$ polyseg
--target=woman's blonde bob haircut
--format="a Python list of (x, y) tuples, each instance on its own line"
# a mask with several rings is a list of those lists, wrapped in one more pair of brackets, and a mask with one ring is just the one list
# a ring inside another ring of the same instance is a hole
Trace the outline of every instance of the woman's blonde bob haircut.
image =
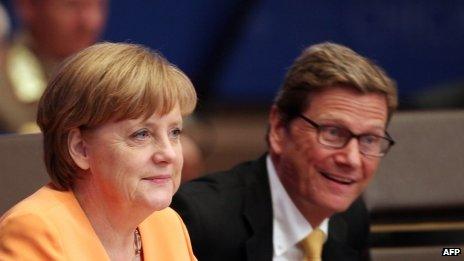
[(148, 118), (155, 113), (162, 115), (167, 114), (179, 103), (182, 115), (190, 114), (196, 106), (197, 98), (193, 85), (186, 75), (160, 55), (140, 45), (121, 43), (100, 43), (87, 48), (69, 58), (56, 73), (48, 85), (39, 103), (37, 121), (43, 133), (44, 151), (44, 159), (47, 170), (54, 184), (59, 188), (65, 190), (73, 187), (73, 181), (77, 178), (78, 168), (70, 156), (68, 149), (68, 134), (73, 128), (85, 129), (98, 127), (110, 121), (117, 121), (142, 117)]

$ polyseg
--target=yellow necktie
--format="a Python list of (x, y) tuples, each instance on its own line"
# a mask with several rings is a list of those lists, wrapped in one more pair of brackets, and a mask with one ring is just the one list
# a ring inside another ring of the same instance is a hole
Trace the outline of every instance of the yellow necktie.
[(322, 251), (324, 241), (325, 237), (325, 233), (320, 229), (316, 228), (304, 239), (301, 241), (301, 245), (304, 251), (304, 259), (302, 260), (309, 261), (321, 261)]

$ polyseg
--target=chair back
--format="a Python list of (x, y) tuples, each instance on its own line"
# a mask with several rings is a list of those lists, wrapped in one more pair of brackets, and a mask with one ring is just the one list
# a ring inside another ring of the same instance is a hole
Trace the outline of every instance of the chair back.
[(0, 136), (0, 215), (10, 208), (19, 201), (27, 197), (49, 181), (49, 179), (43, 162), (42, 143), (42, 134), (36, 134), (20, 135), (18, 134), (9, 134)]

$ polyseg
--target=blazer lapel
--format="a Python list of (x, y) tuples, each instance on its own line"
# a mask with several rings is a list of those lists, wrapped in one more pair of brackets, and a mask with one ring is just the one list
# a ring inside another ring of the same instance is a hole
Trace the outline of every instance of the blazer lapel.
[(251, 236), (246, 243), (246, 260), (272, 260), (273, 251), (272, 236), (272, 207), (269, 184), (264, 155), (257, 161), (252, 173), (249, 173), (249, 178), (246, 182), (248, 183), (244, 192), (245, 201), (244, 202), (243, 215), (245, 220), (249, 226)]
[(359, 260), (359, 253), (354, 249), (350, 247), (347, 243), (347, 235), (348, 231), (347, 224), (343, 218), (336, 215), (330, 218), (329, 225), (329, 236), (323, 248), (323, 261), (336, 260)]

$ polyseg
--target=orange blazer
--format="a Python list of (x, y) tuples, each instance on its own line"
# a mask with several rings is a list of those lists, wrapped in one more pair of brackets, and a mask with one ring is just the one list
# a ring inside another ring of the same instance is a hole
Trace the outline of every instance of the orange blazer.
[[(0, 218), (0, 260), (4, 261), (9, 260), (109, 260), (107, 253), (86, 216), (75, 197), (72, 191), (58, 191), (50, 185), (46, 185), (11, 209)], [(177, 213), (169, 207), (151, 215), (139, 225), (142, 242), (144, 261), (155, 260), (196, 260), (193, 254), (188, 233), (183, 222)]]

